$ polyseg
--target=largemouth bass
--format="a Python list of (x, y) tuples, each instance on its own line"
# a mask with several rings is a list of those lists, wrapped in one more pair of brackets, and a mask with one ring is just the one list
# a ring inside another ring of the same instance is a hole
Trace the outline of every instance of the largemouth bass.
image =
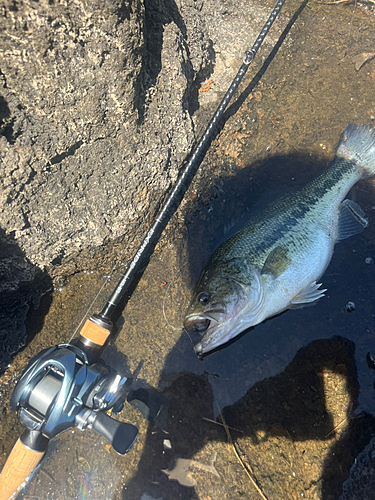
[(361, 179), (375, 175), (375, 129), (365, 125), (359, 126), (349, 124), (343, 133), (333, 162), (330, 167), (302, 189), (275, 202), (262, 212), (251, 216), (241, 229), (217, 248), (206, 264), (197, 284), (184, 321), (184, 328), (204, 331), (202, 339), (195, 347), (197, 354), (202, 355), (223, 344), (245, 330), (289, 308), (315, 302), (323, 296), (325, 291), (317, 281), (323, 274), (331, 260), (336, 243), (361, 231), (369, 224), (358, 204), (344, 198), (352, 186)]

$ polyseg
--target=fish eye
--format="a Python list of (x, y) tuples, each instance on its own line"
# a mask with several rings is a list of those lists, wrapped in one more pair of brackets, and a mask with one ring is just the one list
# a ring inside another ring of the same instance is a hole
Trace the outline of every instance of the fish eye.
[(198, 296), (198, 300), (200, 304), (204, 305), (205, 303), (206, 305), (209, 300), (211, 295), (205, 292), (201, 292)]

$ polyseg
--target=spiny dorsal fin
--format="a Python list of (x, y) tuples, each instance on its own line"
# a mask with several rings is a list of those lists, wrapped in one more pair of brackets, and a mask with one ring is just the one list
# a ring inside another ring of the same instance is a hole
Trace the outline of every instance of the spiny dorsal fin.
[(291, 260), (288, 253), (288, 249), (282, 246), (277, 246), (271, 251), (266, 260), (263, 266), (262, 270), (262, 274), (271, 274), (275, 279), (279, 276), (289, 267)]
[(337, 241), (343, 240), (361, 232), (368, 226), (368, 220), (364, 217), (365, 213), (358, 204), (346, 198), (341, 204), (339, 210), (339, 219), (338, 236)]

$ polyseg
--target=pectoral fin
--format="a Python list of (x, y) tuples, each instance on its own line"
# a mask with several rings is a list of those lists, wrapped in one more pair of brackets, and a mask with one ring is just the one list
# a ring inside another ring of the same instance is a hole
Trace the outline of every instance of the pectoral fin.
[(319, 291), (319, 287), (323, 284), (319, 283), (318, 285), (315, 281), (310, 284), (304, 289), (296, 296), (292, 299), (291, 303), (291, 307), (302, 304), (309, 304), (314, 302), (324, 296), (325, 289)]
[(339, 219), (338, 236), (337, 241), (340, 241), (354, 235), (359, 233), (365, 229), (368, 225), (368, 221), (365, 217), (365, 213), (358, 204), (350, 200), (346, 199), (341, 204), (339, 210)]
[(271, 274), (275, 279), (279, 276), (290, 266), (291, 260), (288, 253), (288, 249), (282, 246), (277, 246), (271, 251), (266, 260), (263, 266), (262, 270), (262, 274)]

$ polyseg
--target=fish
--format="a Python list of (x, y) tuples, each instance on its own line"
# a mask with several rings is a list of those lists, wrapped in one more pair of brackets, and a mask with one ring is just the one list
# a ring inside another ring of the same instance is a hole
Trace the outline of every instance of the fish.
[(355, 202), (345, 198), (348, 192), (358, 181), (375, 175), (375, 129), (365, 125), (348, 124), (341, 137), (334, 160), (328, 168), (304, 187), (275, 201), (264, 210), (251, 215), (238, 231), (222, 243), (213, 253), (204, 267), (196, 286), (184, 319), (184, 329), (199, 331), (202, 336), (200, 341), (194, 348), (198, 356), (202, 356), (232, 339), (242, 332), (287, 309), (313, 304), (325, 295), (326, 291), (318, 281), (327, 268), (333, 255), (335, 244), (360, 232), (369, 225), (363, 211)]

